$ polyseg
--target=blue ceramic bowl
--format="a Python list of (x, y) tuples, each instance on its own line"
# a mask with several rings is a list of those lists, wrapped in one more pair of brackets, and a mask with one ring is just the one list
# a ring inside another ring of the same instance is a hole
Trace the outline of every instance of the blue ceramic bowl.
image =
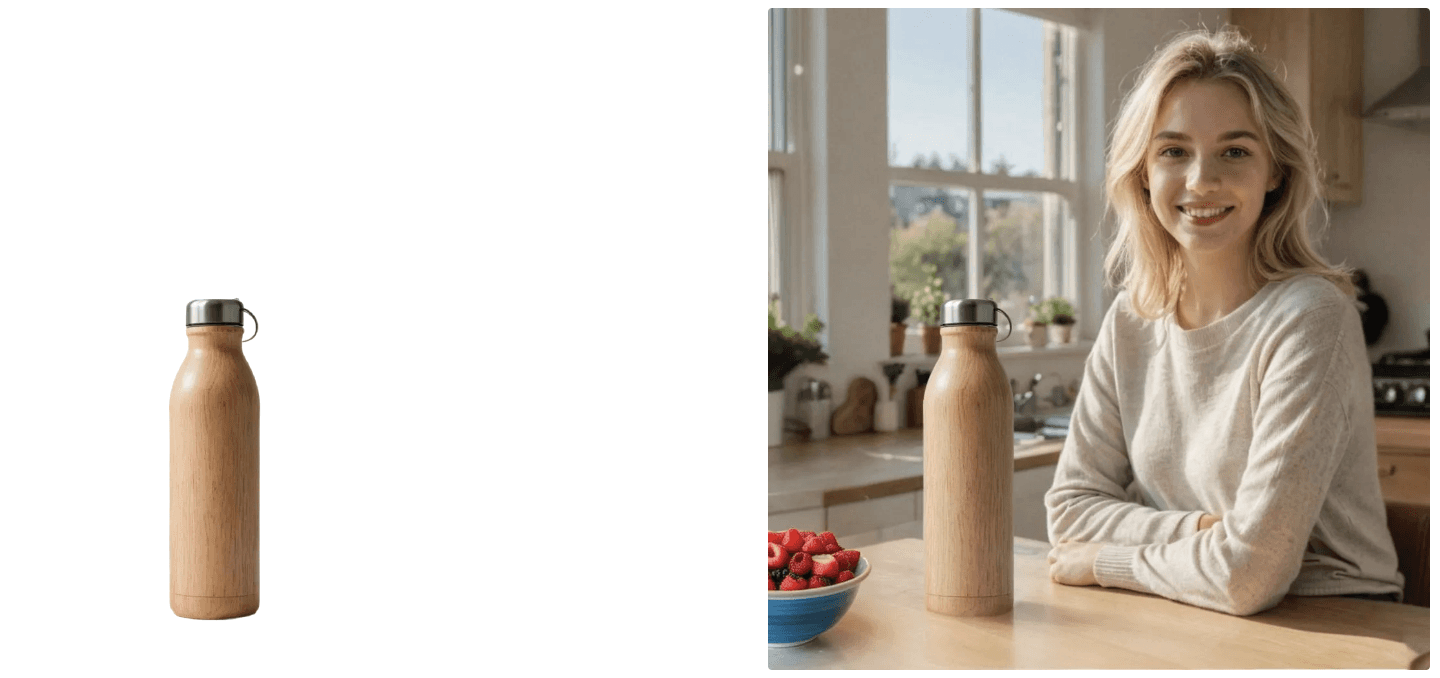
[(869, 562), (862, 556), (856, 568), (854, 578), (842, 583), (820, 588), (795, 591), (769, 591), (768, 612), (769, 621), (768, 638), (769, 647), (789, 647), (806, 643), (834, 626), (846, 613), (857, 596), (860, 585), (870, 574)]

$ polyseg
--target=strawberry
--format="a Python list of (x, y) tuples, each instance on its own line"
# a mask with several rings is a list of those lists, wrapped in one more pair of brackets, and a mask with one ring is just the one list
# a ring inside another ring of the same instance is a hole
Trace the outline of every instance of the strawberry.
[(790, 528), (785, 534), (780, 543), (787, 551), (792, 553), (800, 550), (804, 543), (804, 539), (800, 532), (794, 528)]
[(767, 578), (768, 586), (768, 590), (772, 591), (779, 590), (774, 580)]
[(816, 536), (816, 533), (812, 531), (801, 531), (801, 536), (807, 539)]
[(768, 543), (780, 544), (785, 534), (784, 532), (780, 532), (768, 531)]
[(804, 552), (812, 555), (825, 553), (825, 545), (823, 541), (817, 537), (813, 537), (806, 538), (800, 550)]
[(825, 545), (825, 553), (829, 554), (833, 554), (838, 552), (842, 550), (842, 547), (837, 544), (831, 543)]
[(792, 556), (788, 566), (792, 574), (804, 576), (810, 573), (813, 566), (813, 561), (811, 555), (800, 551)]
[(831, 579), (823, 576), (815, 575), (808, 580), (807, 588), (813, 589), (831, 585), (833, 583)]
[(779, 590), (784, 591), (803, 590), (808, 588), (808, 582), (806, 578), (792, 573), (784, 578), (779, 586)]
[(817, 535), (826, 544), (838, 546), (838, 542), (833, 532), (826, 531)]
[(775, 569), (784, 567), (789, 560), (790, 554), (781, 544), (771, 543), (768, 546), (768, 569)]
[(829, 578), (834, 578), (838, 576), (841, 571), (841, 564), (833, 555), (821, 554), (812, 556), (812, 575)]
[(841, 560), (842, 564), (841, 570), (853, 571), (858, 565), (861, 553), (857, 550), (841, 550), (834, 554), (837, 560)]
[(854, 578), (855, 576), (853, 571), (841, 571), (835, 580), (835, 583), (839, 584)]

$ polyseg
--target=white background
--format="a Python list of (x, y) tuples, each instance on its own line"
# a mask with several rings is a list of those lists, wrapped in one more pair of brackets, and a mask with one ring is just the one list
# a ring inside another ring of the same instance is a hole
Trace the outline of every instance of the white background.
[[(765, 670), (758, 579), (734, 582), (735, 564), (757, 559), (764, 490), (758, 324), (764, 276), (764, 8), (647, 11), (420, 2), (89, 3), (6, 3), (0, 15), (0, 675), (477, 675), (483, 670), (606, 667), (641, 673), (695, 666)], [(241, 299), (260, 319), (259, 337), (243, 346), (261, 392), (261, 610), (246, 619), (208, 622), (179, 619), (168, 608), (168, 395), (185, 350), (184, 304), (204, 297)]]

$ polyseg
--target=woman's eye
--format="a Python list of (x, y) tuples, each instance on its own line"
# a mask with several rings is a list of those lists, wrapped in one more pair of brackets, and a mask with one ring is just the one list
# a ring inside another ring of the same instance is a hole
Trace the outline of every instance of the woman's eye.
[(1240, 147), (1233, 147), (1226, 150), (1225, 153), (1226, 157), (1233, 158), (1239, 158), (1251, 155), (1249, 151)]
[(1161, 150), (1158, 154), (1162, 157), (1180, 157), (1183, 155), (1183, 151), (1176, 147), (1168, 147)]

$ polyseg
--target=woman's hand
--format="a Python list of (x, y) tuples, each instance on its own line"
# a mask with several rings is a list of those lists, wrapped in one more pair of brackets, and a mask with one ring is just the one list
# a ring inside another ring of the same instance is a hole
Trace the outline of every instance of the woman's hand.
[(1201, 516), (1198, 522), (1198, 529), (1203, 530), (1208, 528), (1221, 521), (1221, 517), (1213, 515), (1207, 513)]
[(1103, 544), (1095, 543), (1062, 541), (1050, 551), (1047, 559), (1050, 565), (1050, 575), (1053, 580), (1062, 584), (1076, 586), (1084, 586), (1099, 585), (1094, 576), (1094, 563)]

